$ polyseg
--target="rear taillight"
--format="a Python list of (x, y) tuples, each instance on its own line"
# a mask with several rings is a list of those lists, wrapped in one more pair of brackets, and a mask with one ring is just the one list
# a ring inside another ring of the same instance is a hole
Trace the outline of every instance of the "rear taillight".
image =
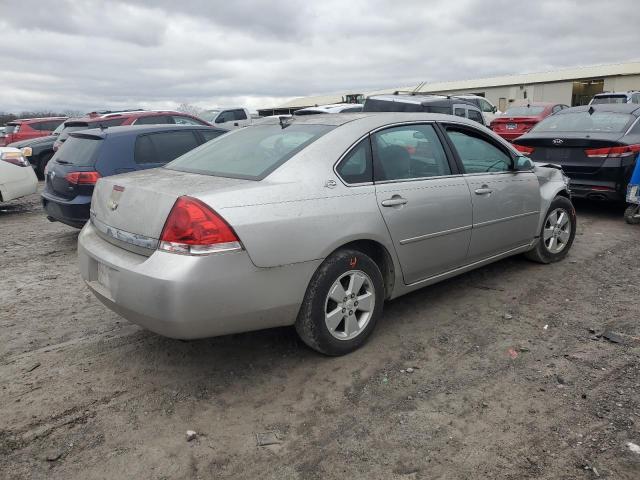
[(212, 253), (235, 251), (241, 250), (242, 246), (238, 238), (233, 230), (222, 217), (201, 201), (187, 196), (183, 196), (178, 198), (172, 208), (166, 221), (160, 237), (159, 249), (168, 252), (191, 255), (204, 255)]
[(534, 152), (535, 149), (534, 148), (522, 145), (514, 144), (514, 147), (520, 152), (526, 155), (529, 155)]
[(65, 178), (70, 184), (81, 185), (95, 185), (100, 177), (99, 173), (95, 171), (91, 171), (87, 172), (71, 172), (66, 174)]
[(21, 152), (5, 152), (0, 155), (1, 160), (12, 164), (18, 166), (23, 167), (27, 167), (31, 164), (23, 156)]
[(640, 145), (636, 144), (637, 145), (628, 145), (612, 147), (589, 149), (585, 149), (585, 155), (590, 158), (624, 157), (626, 157), (634, 155), (640, 151)]

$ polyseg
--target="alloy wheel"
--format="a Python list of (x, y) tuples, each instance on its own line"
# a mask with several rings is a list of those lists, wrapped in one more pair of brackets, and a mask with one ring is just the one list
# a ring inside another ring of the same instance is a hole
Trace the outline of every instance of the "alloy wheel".
[(571, 224), (569, 214), (564, 208), (557, 208), (550, 212), (545, 221), (543, 232), (543, 240), (546, 250), (554, 255), (564, 250), (571, 236)]
[(372, 280), (365, 272), (358, 270), (352, 270), (341, 275), (331, 286), (325, 302), (325, 323), (330, 334), (335, 338), (341, 340), (350, 340), (356, 337), (364, 330), (372, 316), (375, 305), (375, 291)]

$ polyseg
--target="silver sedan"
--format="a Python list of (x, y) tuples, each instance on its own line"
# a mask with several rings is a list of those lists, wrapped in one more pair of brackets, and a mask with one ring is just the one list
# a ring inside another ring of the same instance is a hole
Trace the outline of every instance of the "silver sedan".
[(521, 252), (537, 262), (550, 263), (566, 257), (576, 232), (575, 211), (570, 200), (567, 179), (558, 167), (536, 165), (486, 128), (464, 118), (424, 113), (376, 113), (282, 118), (231, 132), (207, 143), (161, 168), (100, 179), (93, 195), (91, 218), (80, 234), (78, 250), (81, 274), (89, 287), (104, 304), (132, 322), (168, 337), (191, 339), (294, 324), (301, 338), (311, 347), (330, 356), (348, 353), (366, 342), (381, 315), (384, 301)]

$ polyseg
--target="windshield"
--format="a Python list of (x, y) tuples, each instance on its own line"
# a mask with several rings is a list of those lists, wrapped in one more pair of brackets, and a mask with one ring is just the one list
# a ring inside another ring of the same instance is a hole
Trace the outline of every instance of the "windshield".
[(13, 133), (16, 128), (16, 125), (11, 125), (9, 124), (5, 126), (5, 130), (4, 132), (5, 134), (9, 134)]
[(544, 111), (545, 107), (535, 106), (517, 106), (515, 107), (511, 107), (507, 109), (503, 116), (510, 117), (532, 116), (536, 116), (540, 114)]
[(609, 95), (605, 96), (597, 96), (593, 98), (591, 104), (622, 104), (627, 103), (627, 99), (626, 95)]
[(222, 110), (218, 109), (210, 109), (212, 110), (207, 110), (200, 115), (200, 117), (210, 123), (213, 123), (215, 119), (220, 112)]
[(65, 127), (64, 122), (62, 122), (52, 133), (52, 135), (58, 135), (63, 131)]
[(176, 170), (217, 176), (255, 180), (261, 180), (304, 148), (335, 127), (323, 125), (298, 125), (292, 124), (283, 128), (278, 124), (273, 125), (262, 125), (245, 128), (219, 137), (187, 153), (170, 163), (164, 167)]
[(629, 114), (602, 111), (591, 114), (587, 111), (581, 112), (561, 113), (548, 117), (537, 125), (533, 130), (537, 133), (544, 132), (600, 132), (619, 133), (625, 131), (635, 118), (635, 117)]

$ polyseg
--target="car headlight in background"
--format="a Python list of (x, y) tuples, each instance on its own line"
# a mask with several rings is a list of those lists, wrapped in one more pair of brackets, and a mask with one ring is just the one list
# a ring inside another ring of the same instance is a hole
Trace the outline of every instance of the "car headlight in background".
[(22, 154), (24, 157), (28, 157), (32, 156), (32, 148), (30, 147), (23, 147), (21, 150)]

